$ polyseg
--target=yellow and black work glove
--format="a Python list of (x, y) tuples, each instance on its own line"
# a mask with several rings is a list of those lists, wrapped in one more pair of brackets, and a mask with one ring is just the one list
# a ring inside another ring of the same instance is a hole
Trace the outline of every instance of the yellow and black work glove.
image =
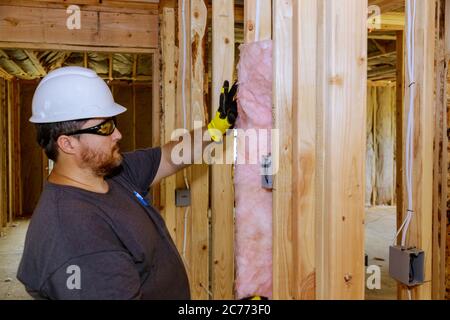
[(221, 90), (220, 101), (219, 108), (214, 118), (208, 125), (208, 129), (212, 139), (216, 142), (221, 142), (223, 136), (228, 129), (233, 129), (238, 115), (236, 96), (238, 85), (236, 81), (230, 89), (229, 86), (229, 82), (225, 81)]

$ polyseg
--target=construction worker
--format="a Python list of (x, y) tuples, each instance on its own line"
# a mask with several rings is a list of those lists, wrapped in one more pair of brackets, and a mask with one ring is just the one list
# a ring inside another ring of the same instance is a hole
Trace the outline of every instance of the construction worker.
[[(46, 182), (30, 223), (26, 238), (24, 250), (17, 276), (32, 296), (39, 299), (190, 299), (189, 283), (183, 263), (160, 214), (145, 198), (150, 186), (188, 166), (189, 164), (176, 165), (171, 159), (171, 151), (178, 142), (172, 142), (161, 147), (120, 154), (118, 144), (122, 137), (114, 118), (127, 110), (114, 102), (111, 92), (105, 82), (92, 70), (78, 67), (64, 67), (51, 72), (40, 82), (33, 97), (31, 122), (36, 124), (38, 142), (49, 158), (54, 161), (54, 167)], [(235, 96), (237, 85), (229, 90), (227, 81), (222, 89), (220, 109), (207, 128), (202, 128), (202, 134), (209, 131), (212, 140), (220, 141), (226, 130), (233, 127), (237, 116)]]

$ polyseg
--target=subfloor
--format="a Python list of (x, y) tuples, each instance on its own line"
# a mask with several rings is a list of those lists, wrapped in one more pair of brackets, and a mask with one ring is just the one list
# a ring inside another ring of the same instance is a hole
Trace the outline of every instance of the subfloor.
[(31, 298), (25, 290), (23, 285), (16, 279), (16, 275), (19, 263), (22, 255), (24, 242), (26, 233), (29, 223), (29, 219), (20, 219), (15, 221), (12, 225), (4, 229), (1, 237), (0, 238), (0, 300), (29, 300)]
[[(371, 300), (395, 300), (397, 295), (395, 281), (390, 278), (388, 274), (388, 249), (395, 234), (396, 222), (396, 211), (395, 207), (375, 207), (366, 209), (366, 252), (369, 258), (368, 265), (378, 265), (381, 269), (381, 290), (368, 290), (366, 287), (366, 299)], [(23, 249), (24, 240), (29, 223), (27, 219), (18, 220), (9, 227), (4, 230), (4, 234), (0, 239), (0, 300), (9, 299), (21, 300), (30, 299), (23, 286), (16, 278), (16, 274)]]
[[(365, 249), (368, 256), (368, 266), (375, 265), (380, 266), (381, 272), (381, 289), (369, 290), (366, 285), (366, 300), (397, 300), (397, 283), (389, 275), (389, 247), (392, 243), (396, 233), (396, 207), (388, 207), (380, 206), (376, 207), (366, 208), (366, 215), (365, 222), (366, 226), (365, 243)], [(371, 275), (366, 273), (366, 280)]]

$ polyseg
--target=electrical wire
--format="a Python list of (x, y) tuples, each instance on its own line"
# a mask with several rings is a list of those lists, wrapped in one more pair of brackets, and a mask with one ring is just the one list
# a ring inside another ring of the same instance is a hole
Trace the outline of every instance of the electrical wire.
[(414, 116), (415, 106), (414, 99), (416, 90), (414, 60), (415, 62), (415, 31), (416, 9), (416, 0), (407, 0), (407, 14), (408, 24), (406, 40), (407, 44), (407, 68), (409, 84), (406, 90), (409, 94), (409, 106), (407, 120), (405, 159), (406, 192), (407, 196), (407, 215), (396, 235), (394, 241), (394, 245), (401, 231), (402, 233), (401, 247), (406, 245), (406, 238), (411, 221), (414, 215), (413, 204), (413, 167), (414, 133)]

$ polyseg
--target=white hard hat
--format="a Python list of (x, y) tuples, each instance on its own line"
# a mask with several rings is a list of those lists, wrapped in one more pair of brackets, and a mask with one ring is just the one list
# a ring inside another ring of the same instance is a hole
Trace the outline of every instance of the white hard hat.
[(126, 111), (127, 109), (120, 105), (115, 103), (111, 92), (106, 83), (92, 70), (80, 67), (64, 67), (52, 71), (41, 80), (34, 94), (32, 104), (32, 117), (28, 120), (33, 123), (47, 123), (94, 118), (102, 118), (113, 117)]

